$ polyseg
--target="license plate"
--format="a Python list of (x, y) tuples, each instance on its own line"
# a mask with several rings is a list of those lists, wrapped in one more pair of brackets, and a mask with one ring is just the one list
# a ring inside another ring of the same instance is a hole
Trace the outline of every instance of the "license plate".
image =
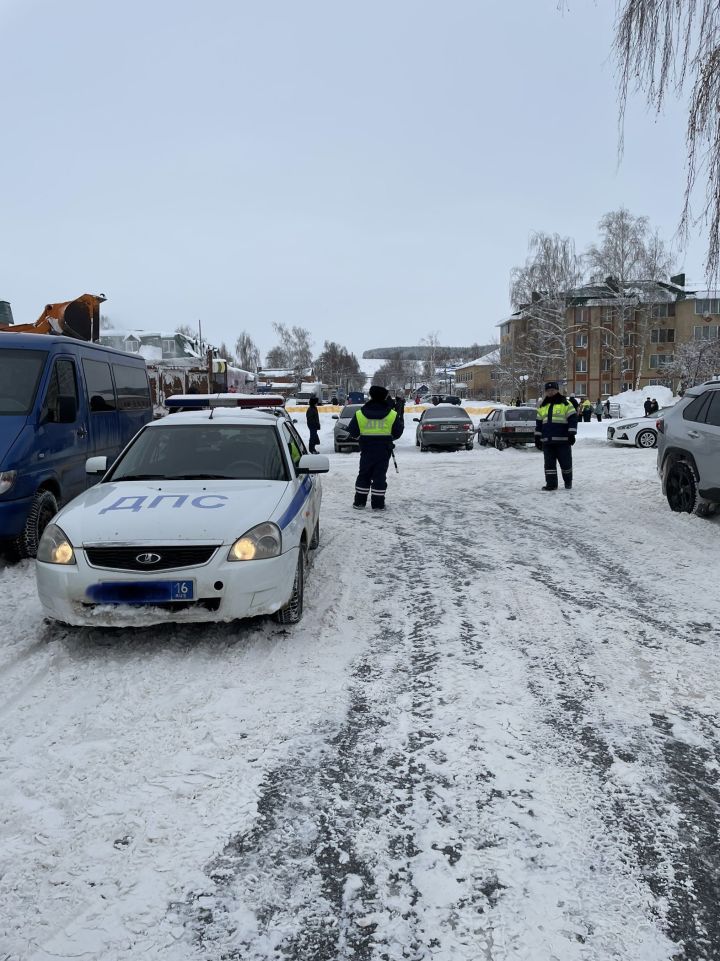
[(441, 428), (442, 431), (456, 431), (459, 429), (458, 428), (452, 425), (442, 425)]
[(162, 603), (191, 601), (195, 599), (195, 582), (191, 580), (173, 581), (121, 582), (108, 582), (92, 585), (86, 589), (86, 596), (95, 603), (108, 604), (148, 605)]

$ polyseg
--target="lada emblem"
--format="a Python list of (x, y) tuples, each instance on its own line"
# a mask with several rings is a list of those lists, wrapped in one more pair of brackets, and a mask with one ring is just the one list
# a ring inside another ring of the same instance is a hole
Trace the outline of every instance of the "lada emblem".
[(150, 565), (157, 564), (161, 559), (161, 555), (156, 553), (148, 552), (136, 556), (136, 561), (141, 564), (146, 565)]

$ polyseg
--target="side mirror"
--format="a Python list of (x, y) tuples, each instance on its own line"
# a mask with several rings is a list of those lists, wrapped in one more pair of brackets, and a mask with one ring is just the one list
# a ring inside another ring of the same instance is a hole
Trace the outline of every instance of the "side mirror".
[(94, 456), (86, 460), (85, 468), (86, 474), (96, 474), (105, 473), (107, 470), (107, 464), (108, 458), (105, 456)]
[(293, 424), (299, 423), (298, 422), (297, 418), (293, 418), (292, 421)]
[(413, 419), (414, 422), (419, 422), (421, 418), (415, 417)]
[(339, 415), (335, 414), (333, 414), (332, 417), (332, 419), (337, 420), (339, 419)]
[(60, 423), (74, 423), (77, 417), (77, 405), (75, 397), (71, 396), (60, 396), (58, 399), (58, 414)]
[(328, 456), (317, 454), (306, 454), (301, 457), (296, 467), (297, 474), (312, 474), (325, 473), (329, 472), (330, 465)]

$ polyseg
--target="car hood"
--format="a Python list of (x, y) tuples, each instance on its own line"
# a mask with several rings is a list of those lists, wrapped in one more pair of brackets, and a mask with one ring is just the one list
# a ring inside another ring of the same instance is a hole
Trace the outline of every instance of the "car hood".
[(289, 486), (285, 481), (234, 480), (230, 481), (185, 482), (175, 481), (106, 483), (97, 485), (71, 501), (54, 520), (66, 534), (73, 545), (94, 544), (202, 542), (230, 543), (255, 525), (271, 519)]

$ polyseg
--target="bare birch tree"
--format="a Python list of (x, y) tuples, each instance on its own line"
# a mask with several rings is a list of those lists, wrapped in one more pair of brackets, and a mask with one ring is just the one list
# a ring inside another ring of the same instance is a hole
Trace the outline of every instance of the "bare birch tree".
[[(569, 293), (580, 284), (582, 279), (581, 260), (576, 253), (574, 242), (571, 238), (537, 232), (530, 237), (529, 254), (524, 266), (513, 269), (511, 273), (510, 298), (515, 308), (521, 310), (524, 333), (513, 345), (513, 351), (509, 361), (504, 361), (505, 372), (512, 381), (512, 392), (518, 392), (521, 383), (540, 394), (543, 380), (559, 378), (567, 380), (569, 352), (569, 329), (566, 315)], [(520, 381), (519, 377), (527, 377), (527, 381)]]
[[(709, 232), (705, 272), (712, 283), (717, 278), (720, 261), (720, 125), (718, 121), (718, 104), (720, 100), (720, 3), (712, 0), (620, 0), (615, 32), (614, 49), (620, 70), (620, 89), (621, 151), (623, 138), (622, 128), (628, 96), (631, 91), (643, 92), (649, 106), (659, 113), (669, 93), (681, 97), (689, 90), (688, 118), (686, 127), (687, 175), (680, 230), (686, 237), (690, 227), (701, 221), (709, 226)], [(705, 203), (698, 218), (692, 213), (691, 202), (697, 182), (705, 176)]]
[(256, 371), (260, 364), (260, 354), (259, 350), (248, 332), (243, 330), (238, 336), (236, 342), (235, 347), (237, 359), (240, 368), (252, 372)]

